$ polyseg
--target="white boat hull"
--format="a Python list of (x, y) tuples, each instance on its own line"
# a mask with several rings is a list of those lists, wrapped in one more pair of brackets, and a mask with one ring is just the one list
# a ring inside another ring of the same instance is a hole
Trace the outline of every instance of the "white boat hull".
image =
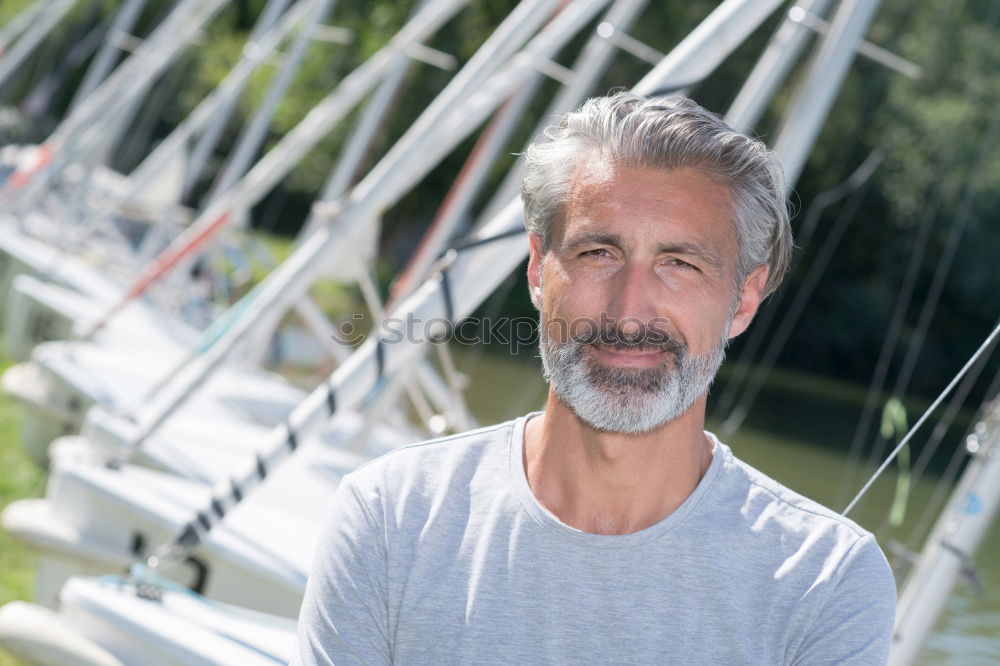
[[(36, 602), (50, 606), (56, 604), (56, 593), (71, 574), (121, 573), (131, 562), (140, 561), (176, 533), (195, 512), (206, 505), (212, 486), (139, 466), (125, 465), (115, 469), (78, 460), (54, 459), (46, 498), (13, 502), (2, 512), (3, 527), (9, 534), (37, 551), (39, 564), (36, 582)], [(315, 543), (339, 480), (367, 459), (344, 450), (360, 424), (340, 420), (321, 439), (304, 441), (298, 454), (268, 476), (264, 483), (231, 512), (189, 559), (163, 571), (165, 575), (214, 599), (290, 617), (297, 615)]]
[(60, 608), (57, 613), (19, 602), (0, 607), (0, 644), (27, 663), (37, 666), (205, 666), (223, 664), (246, 666), (271, 666), (288, 663), (295, 640), (295, 622), (289, 619), (218, 603), (182, 591), (160, 590), (154, 595), (144, 596), (142, 592), (155, 589), (115, 577), (97, 579), (76, 577), (68, 581), (60, 594)]

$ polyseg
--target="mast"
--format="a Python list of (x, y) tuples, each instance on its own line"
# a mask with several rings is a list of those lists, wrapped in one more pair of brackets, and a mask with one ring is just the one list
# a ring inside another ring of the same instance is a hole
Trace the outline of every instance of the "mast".
[[(186, 199), (190, 194), (199, 176), (222, 137), (223, 132), (235, 110), (246, 81), (242, 81), (229, 95), (219, 110), (214, 116), (211, 123), (198, 139), (191, 151), (182, 186), (182, 198)], [(265, 55), (259, 43), (274, 27), (289, 4), (288, 0), (269, 0), (262, 11), (243, 50), (244, 57), (257, 50), (255, 57), (249, 58), (262, 61)]]
[[(0, 42), (0, 80), (1, 86), (16, 72), (19, 67), (43, 41), (73, 7), (78, 0), (60, 0), (54, 3), (37, 2), (21, 15), (15, 18), (9, 37), (5, 34)], [(8, 49), (5, 40), (11, 39), (22, 30), (20, 37)]]
[(84, 220), (83, 225), (94, 227), (104, 224), (120, 206), (134, 198), (150, 182), (186, 147), (191, 139), (201, 133), (201, 140), (212, 130), (211, 123), (218, 117), (228, 117), (230, 107), (235, 104), (250, 77), (282, 43), (308, 14), (311, 4), (304, 0), (287, 12), (256, 41), (252, 42), (254, 48), (244, 48), (240, 59), (230, 70), (216, 88), (206, 95), (188, 115), (128, 176), (127, 185), (121, 192), (108, 195)]
[(229, 190), (245, 173), (265, 140), (273, 117), (291, 85), (293, 78), (299, 70), (316, 31), (336, 4), (335, 0), (316, 0), (306, 23), (301, 29), (287, 52), (283, 56), (281, 66), (271, 81), (263, 100), (247, 125), (242, 130), (231, 153), (218, 174), (205, 200), (206, 207), (221, 194)]
[(797, 90), (784, 120), (778, 130), (774, 148), (784, 164), (789, 187), (798, 179), (810, 149), (816, 138), (855, 56), (856, 51), (879, 5), (879, 0), (844, 0), (839, 6), (832, 20), (830, 28), (811, 63), (807, 77)]
[(925, 548), (899, 597), (890, 663), (901, 666), (914, 663), (952, 593), (958, 577), (970, 569), (973, 556), (993, 523), (1000, 505), (1000, 400), (995, 399), (984, 407), (985, 415), (976, 425), (963, 444), (972, 458), (933, 530)]
[(788, 12), (781, 25), (760, 57), (725, 116), (726, 122), (739, 131), (746, 133), (754, 130), (781, 84), (785, 80), (804, 49), (811, 32), (797, 17), (811, 14), (818, 17), (824, 15), (830, 0), (799, 0)]
[(179, 0), (171, 12), (129, 58), (123, 61), (107, 79), (70, 112), (40, 147), (43, 157), (33, 168), (19, 173), (19, 178), (8, 182), (0, 191), (0, 204), (9, 212), (22, 213), (37, 203), (64, 168), (74, 161), (82, 161), (112, 133), (120, 131), (123, 119), (135, 103), (146, 94), (157, 78), (187, 47), (193, 38), (230, 0)]
[(130, 33), (139, 19), (140, 15), (146, 4), (146, 0), (126, 0), (119, 9), (113, 22), (108, 30), (103, 43), (74, 95), (69, 109), (75, 108), (104, 81), (117, 62), (120, 52), (119, 40)]

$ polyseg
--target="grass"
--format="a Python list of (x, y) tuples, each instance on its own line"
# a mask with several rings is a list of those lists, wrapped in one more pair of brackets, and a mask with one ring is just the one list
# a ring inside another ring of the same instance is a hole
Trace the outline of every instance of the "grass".
[[(28, 456), (20, 442), (20, 408), (12, 399), (0, 394), (0, 509), (16, 499), (40, 495), (43, 491), (45, 473)], [(34, 580), (34, 560), (28, 549), (16, 542), (0, 528), (0, 605), (13, 600), (31, 600)], [(0, 648), (0, 666), (14, 666), (20, 663)], [(11, 364), (0, 356), (0, 373)]]
[(4, 0), (0, 5), (0, 27), (15, 17), (22, 11), (32, 4), (34, 0)]

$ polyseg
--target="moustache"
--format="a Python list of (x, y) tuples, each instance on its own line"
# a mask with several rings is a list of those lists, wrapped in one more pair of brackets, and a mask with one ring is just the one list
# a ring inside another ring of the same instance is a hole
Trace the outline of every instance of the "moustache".
[(618, 323), (612, 322), (602, 327), (595, 326), (575, 336), (574, 340), (582, 344), (599, 345), (622, 351), (663, 351), (668, 352), (675, 356), (679, 356), (685, 353), (687, 349), (686, 341), (680, 336), (674, 336), (660, 328), (643, 324), (631, 333), (626, 333)]

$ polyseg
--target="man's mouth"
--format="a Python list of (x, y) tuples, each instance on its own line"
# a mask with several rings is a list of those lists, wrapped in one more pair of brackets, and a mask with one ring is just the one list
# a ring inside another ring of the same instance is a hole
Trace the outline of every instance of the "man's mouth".
[(620, 367), (649, 368), (661, 365), (668, 352), (662, 348), (654, 348), (646, 346), (638, 347), (632, 347), (620, 345), (591, 344), (590, 347), (599, 361), (604, 364)]

